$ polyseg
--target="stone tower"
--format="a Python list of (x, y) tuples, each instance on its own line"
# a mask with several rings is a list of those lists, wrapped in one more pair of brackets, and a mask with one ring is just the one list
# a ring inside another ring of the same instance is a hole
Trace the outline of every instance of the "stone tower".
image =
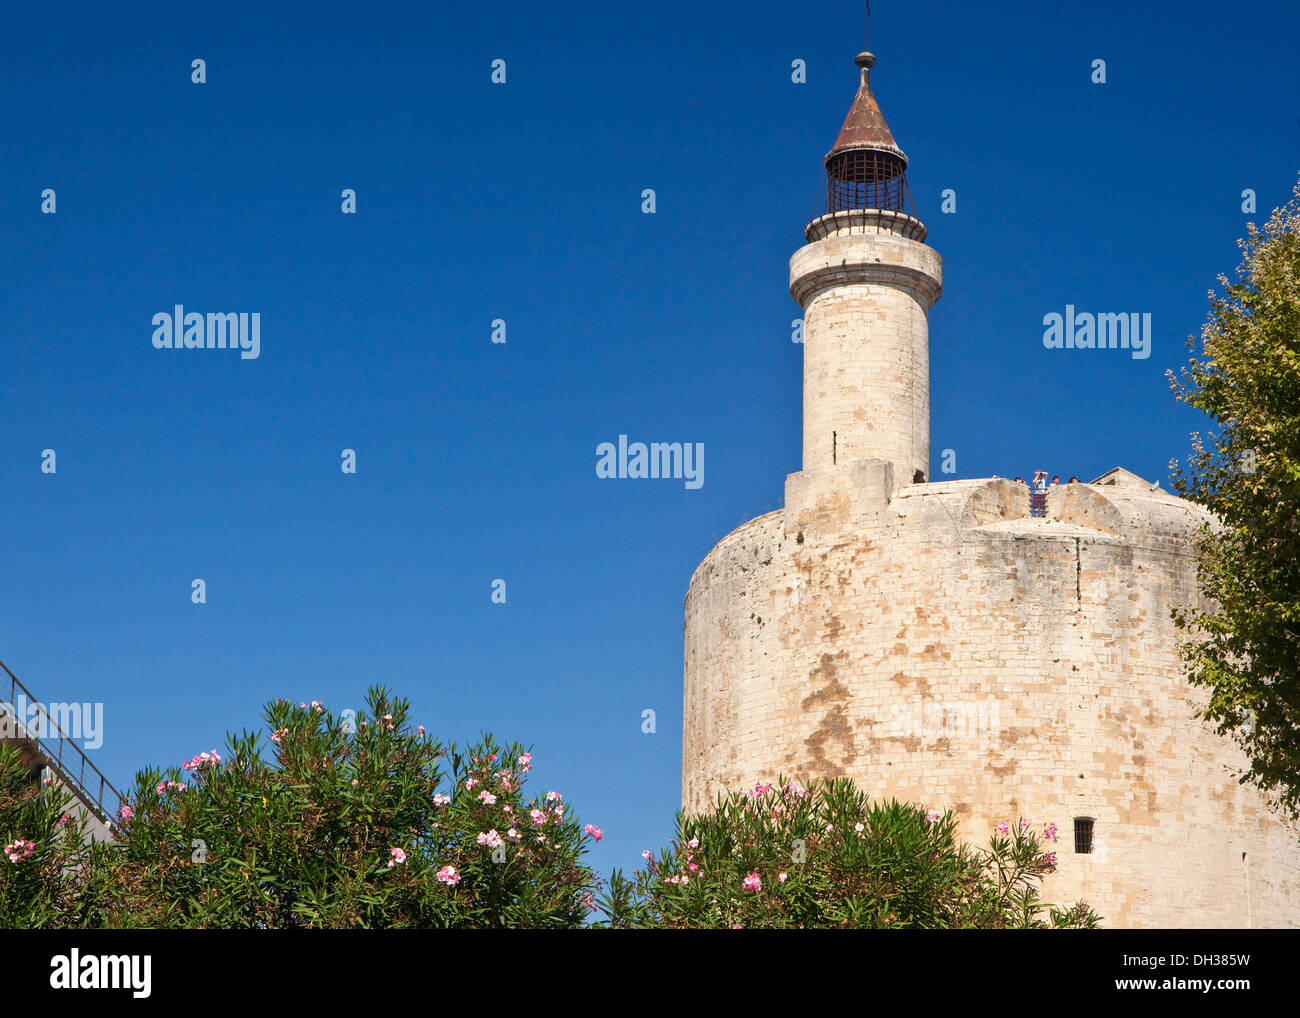
[(870, 795), (956, 810), (965, 840), (983, 844), (999, 820), (1058, 824), (1058, 871), (1044, 882), (1045, 900), (1067, 905), (1083, 898), (1113, 927), (1300, 927), (1300, 834), (1277, 818), (1257, 791), (1236, 781), (1246, 762), (1229, 741), (1195, 718), (1202, 696), (1184, 681), (1170, 609), (1200, 602), (1193, 551), (1195, 529), (1211, 520), (1205, 511), (1118, 467), (1090, 483), (1053, 489), (1045, 517), (1032, 517), (1026, 485), (997, 478), (928, 482), (928, 311), (941, 293), (941, 264), (910, 204), (903, 156), (880, 112), (867, 78), (876, 59), (859, 54), (860, 86), (837, 142), (826, 158), (826, 208), (805, 229), (806, 244), (791, 257), (791, 293), (805, 313), (803, 470), (786, 478), (784, 508), (749, 521), (718, 542), (693, 574), (685, 604), (683, 807), (701, 812), (722, 792), (777, 779), (850, 776)]
[(893, 138), (870, 89), (869, 76), (876, 57), (864, 51), (855, 59), (861, 73), (858, 92), (834, 147), (826, 157), (826, 214), (815, 218), (804, 231), (808, 243), (790, 259), (791, 294), (804, 310), (803, 470), (814, 471), (865, 460), (880, 460), (892, 469), (895, 485), (926, 480), (929, 470), (928, 312), (941, 293), (941, 260), (925, 243), (926, 227), (913, 215), (905, 174), (907, 159)]

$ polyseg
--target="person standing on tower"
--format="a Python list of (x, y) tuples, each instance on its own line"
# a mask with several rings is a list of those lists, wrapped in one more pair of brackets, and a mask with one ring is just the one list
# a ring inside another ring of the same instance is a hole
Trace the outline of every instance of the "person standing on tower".
[(1031, 488), (1031, 516), (1042, 518), (1046, 516), (1047, 478), (1047, 473), (1043, 470), (1036, 470)]

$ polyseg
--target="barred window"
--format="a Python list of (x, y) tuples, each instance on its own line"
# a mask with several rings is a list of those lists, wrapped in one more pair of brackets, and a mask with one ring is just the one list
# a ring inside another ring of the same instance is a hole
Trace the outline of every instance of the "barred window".
[(1075, 854), (1087, 854), (1092, 852), (1093, 842), (1093, 832), (1094, 818), (1088, 817), (1075, 817), (1074, 822)]

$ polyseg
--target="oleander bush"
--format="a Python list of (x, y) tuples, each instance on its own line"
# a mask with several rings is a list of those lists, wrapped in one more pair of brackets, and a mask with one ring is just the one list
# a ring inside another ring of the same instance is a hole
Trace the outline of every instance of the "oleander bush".
[(1100, 920), (1084, 902), (1063, 910), (1040, 901), (1041, 878), (1055, 869), (1055, 824), (1034, 833), (1027, 821), (998, 824), (986, 849), (973, 849), (957, 841), (954, 815), (896, 802), (872, 803), (850, 780), (844, 778), (804, 786), (793, 780), (720, 797), (714, 810), (699, 816), (677, 815), (677, 833), (669, 849), (657, 855), (645, 851), (646, 866), (628, 877), (616, 871), (600, 901), (607, 925), (619, 928), (1094, 928)]

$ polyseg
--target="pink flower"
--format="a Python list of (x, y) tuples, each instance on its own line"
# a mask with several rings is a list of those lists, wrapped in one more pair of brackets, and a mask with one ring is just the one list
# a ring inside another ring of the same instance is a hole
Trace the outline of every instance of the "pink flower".
[(939, 822), (942, 817), (942, 813), (936, 808), (932, 808), (927, 811), (926, 818), (929, 823), (933, 824)]
[(288, 735), (289, 729), (286, 727), (277, 730), (270, 736), (272, 743), (280, 744), (283, 738)]
[(436, 877), (439, 881), (450, 886), (455, 886), (461, 881), (461, 877), (451, 865), (446, 865), (437, 872)]
[(471, 790), (478, 783), (476, 779), (470, 776), (465, 782), (464, 786), (467, 790)]
[(584, 826), (584, 832), (596, 842), (602, 841), (603, 833), (601, 829), (592, 824), (588, 824)]
[(859, 821), (854, 828), (856, 833), (861, 834), (865, 829), (864, 824)]
[(1020, 830), (1023, 831), (1029, 827), (1028, 821), (1022, 819), (1019, 823)]
[(214, 751), (201, 753), (182, 765), (182, 769), (193, 771), (197, 771), (205, 767), (215, 765), (220, 763), (222, 758), (214, 749)]
[(3, 850), (12, 864), (31, 857), (34, 851), (35, 843), (29, 840), (18, 839), (4, 846)]
[(1053, 841), (1058, 841), (1058, 835), (1057, 826), (1054, 822), (1047, 825), (1044, 832), (1045, 837)]
[(688, 843), (689, 848), (693, 849), (698, 848), (699, 844), (698, 838), (692, 838)]
[(788, 874), (783, 871), (778, 874), (778, 881), (783, 884), (788, 878)]
[(122, 805), (119, 812), (119, 816), (123, 821), (128, 823), (134, 818), (134, 809), (129, 805)]
[(826, 833), (830, 833), (834, 831), (834, 824), (827, 824), (825, 829)]
[(423, 737), (425, 734), (425, 728), (422, 724), (417, 727), (417, 732), (418, 736)]
[(518, 842), (522, 840), (522, 836), (516, 828), (512, 827), (507, 830), (506, 836), (510, 841)]
[(541, 826), (546, 822), (547, 814), (539, 809), (535, 808), (530, 811), (530, 818), (532, 819), (534, 826)]
[(58, 822), (60, 826), (65, 825), (71, 821), (71, 817), (66, 813), (62, 813)]
[(494, 849), (499, 847), (503, 844), (503, 840), (496, 830), (492, 828), (489, 832), (477, 834), (477, 843)]
[(1004, 821), (996, 825), (995, 830), (999, 833), (1004, 835), (1009, 834), (1009, 825)]
[(312, 709), (318, 713), (324, 711), (323, 703), (320, 701), (312, 701), (310, 705)]
[(1057, 866), (1057, 856), (1055, 852), (1047, 853), (1046, 859), (1050, 866)]
[(784, 791), (786, 795), (793, 795), (798, 798), (804, 797), (807, 793), (807, 789), (798, 782), (792, 779), (785, 786)]
[(351, 782), (352, 787), (359, 787), (359, 780), (355, 777)]
[(548, 802), (559, 802), (563, 800), (561, 794), (555, 791), (548, 791), (545, 801)]
[(508, 804), (504, 804), (502, 808), (504, 813), (509, 814), (513, 813), (512, 807)]
[(643, 850), (641, 854), (644, 859), (649, 860), (651, 856), (649, 850)]
[(487, 805), (495, 805), (497, 801), (496, 796), (487, 790), (483, 790), (478, 797), (479, 801)]
[(745, 878), (742, 884), (743, 891), (754, 892), (761, 891), (762, 885), (759, 875), (755, 871)]
[(396, 865), (404, 864), (407, 860), (407, 854), (399, 847), (393, 847), (390, 851), (391, 858), (387, 867), (392, 868)]
[(532, 768), (532, 753), (526, 753), (518, 758), (518, 763), (525, 774)]
[(433, 797), (433, 801), (435, 805), (443, 805), (451, 803), (451, 797), (437, 792)]

